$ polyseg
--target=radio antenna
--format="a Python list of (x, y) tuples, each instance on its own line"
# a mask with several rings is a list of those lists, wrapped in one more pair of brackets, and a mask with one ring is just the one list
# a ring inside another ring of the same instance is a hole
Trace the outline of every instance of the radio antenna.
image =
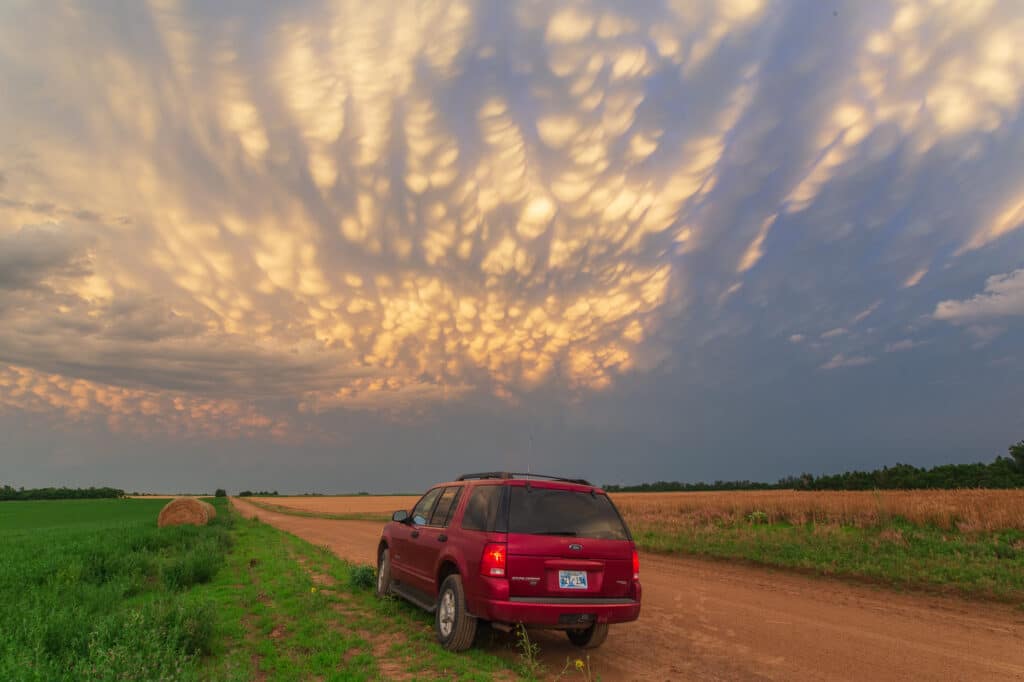
[(528, 452), (527, 473), (531, 473), (531, 469), (533, 450), (533, 432), (531, 427), (529, 434), (529, 448)]

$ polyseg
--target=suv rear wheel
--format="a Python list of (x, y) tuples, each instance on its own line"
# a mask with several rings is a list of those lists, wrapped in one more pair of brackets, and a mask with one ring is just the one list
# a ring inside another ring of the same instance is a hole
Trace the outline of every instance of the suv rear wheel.
[(376, 588), (376, 593), (378, 597), (383, 598), (391, 593), (390, 557), (388, 547), (382, 550), (379, 561)]
[(607, 636), (609, 627), (607, 623), (596, 623), (586, 629), (582, 630), (567, 630), (566, 633), (571, 643), (579, 647), (587, 649), (599, 647), (605, 640)]
[(457, 573), (449, 576), (443, 582), (439, 593), (435, 621), (435, 629), (439, 643), (446, 649), (450, 651), (463, 651), (471, 646), (477, 630), (477, 619), (467, 612), (461, 578)]

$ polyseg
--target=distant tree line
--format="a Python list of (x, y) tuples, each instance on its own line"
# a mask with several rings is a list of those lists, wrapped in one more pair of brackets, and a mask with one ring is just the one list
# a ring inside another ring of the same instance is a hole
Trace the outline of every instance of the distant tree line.
[(603, 488), (610, 492), (724, 491), (733, 490), (760, 490), (783, 489), (807, 490), (938, 489), (974, 488), (1024, 488), (1024, 440), (1009, 447), (1009, 457), (998, 456), (992, 463), (954, 464), (940, 465), (928, 468), (899, 463), (870, 471), (854, 471), (837, 474), (815, 476), (807, 473), (784, 477), (773, 483), (742, 480), (689, 483), (674, 481), (661, 481), (636, 485), (607, 485)]
[(72, 488), (62, 487), (53, 487), (29, 489), (21, 488), (15, 488), (9, 485), (3, 485), (0, 489), (0, 501), (17, 500), (48, 500), (121, 498), (125, 496), (125, 490), (108, 487)]
[(239, 492), (238, 496), (241, 497), (258, 496), (262, 497), (273, 496), (278, 496), (278, 491), (274, 491), (270, 492), (266, 491), (257, 491), (255, 492), (247, 490)]

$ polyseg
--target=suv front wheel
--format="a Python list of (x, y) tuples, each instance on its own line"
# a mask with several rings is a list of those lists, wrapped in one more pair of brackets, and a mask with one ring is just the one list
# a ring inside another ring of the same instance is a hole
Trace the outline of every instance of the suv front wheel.
[(607, 636), (609, 627), (607, 623), (595, 623), (587, 629), (581, 630), (567, 630), (566, 633), (570, 642), (576, 646), (587, 649), (599, 647), (605, 640)]
[(390, 554), (388, 547), (382, 550), (379, 560), (376, 589), (376, 593), (378, 597), (382, 598), (390, 594), (391, 588)]
[(477, 619), (467, 612), (461, 577), (456, 574), (448, 576), (442, 584), (438, 598), (435, 621), (435, 627), (438, 640), (443, 647), (450, 651), (463, 651), (471, 646), (477, 630)]

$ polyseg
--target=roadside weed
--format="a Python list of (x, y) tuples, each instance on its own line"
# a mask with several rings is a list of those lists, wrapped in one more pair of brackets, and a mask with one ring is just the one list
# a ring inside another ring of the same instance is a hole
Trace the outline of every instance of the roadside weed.
[(531, 641), (526, 627), (521, 623), (516, 626), (515, 632), (517, 645), (519, 652), (519, 671), (522, 676), (531, 679), (537, 679), (539, 674), (543, 672), (543, 665), (539, 662), (538, 657), (540, 648), (538, 644)]
[(357, 565), (352, 568), (349, 579), (349, 586), (355, 590), (368, 590), (373, 589), (376, 583), (376, 571), (372, 566), (366, 565)]

